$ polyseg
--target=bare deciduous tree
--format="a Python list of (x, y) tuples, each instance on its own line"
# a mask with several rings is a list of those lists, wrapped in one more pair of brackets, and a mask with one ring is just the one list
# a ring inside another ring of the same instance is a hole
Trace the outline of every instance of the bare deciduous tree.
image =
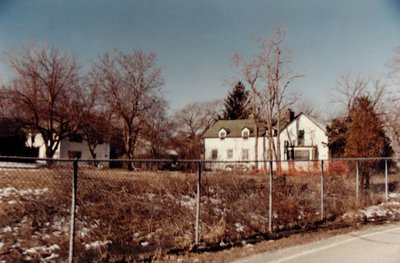
[(301, 98), (299, 100), (298, 99), (294, 105), (293, 105), (295, 112), (301, 112), (307, 115), (317, 118), (322, 118), (321, 113), (322, 111), (318, 108), (321, 108), (312, 101), (307, 99)]
[[(234, 60), (235, 64), (240, 70), (246, 81), (252, 90), (253, 112), (256, 122), (256, 126), (260, 126), (261, 122), (265, 123), (267, 127), (268, 143), (268, 153), (264, 148), (264, 152), (268, 154), (266, 157), (264, 153), (264, 159), (270, 159), (274, 156), (276, 160), (280, 160), (281, 156), (279, 135), (277, 138), (275, 146), (274, 138), (274, 128), (279, 133), (282, 127), (281, 121), (283, 116), (282, 111), (297, 100), (298, 94), (289, 91), (290, 84), (297, 78), (301, 77), (301, 74), (295, 74), (291, 71), (290, 67), (292, 59), (289, 51), (283, 48), (283, 44), (285, 36), (285, 32), (282, 28), (277, 28), (276, 32), (270, 39), (260, 38), (256, 39), (260, 51), (257, 53), (247, 62), (242, 59), (240, 55), (235, 55)], [(256, 137), (256, 142), (255, 149), (257, 154), (258, 145), (258, 141)], [(256, 162), (258, 158), (256, 154)]]
[(175, 113), (173, 117), (175, 124), (175, 128), (177, 131), (176, 137), (180, 142), (181, 146), (181, 153), (182, 157), (190, 159), (199, 158), (202, 151), (202, 137), (205, 132), (217, 119), (219, 114), (221, 114), (223, 110), (223, 103), (219, 100), (215, 100), (208, 102), (198, 102), (186, 105), (185, 107)]
[[(128, 159), (133, 159), (138, 138), (142, 130), (145, 126), (146, 120), (151, 117), (151, 110), (159, 100), (160, 94), (160, 89), (163, 84), (163, 80), (161, 74), (161, 70), (156, 64), (156, 56), (153, 52), (148, 54), (139, 50), (132, 53), (125, 53), (121, 51), (116, 51), (112, 54), (106, 54), (101, 57), (99, 62), (93, 66), (90, 76), (95, 85), (99, 87), (109, 110), (113, 112), (113, 124), (121, 128), (123, 133), (125, 148)], [(128, 169), (133, 170), (133, 164), (129, 163)]]
[(389, 67), (390, 71), (389, 74), (389, 78), (391, 85), (393, 88), (386, 98), (383, 107), (385, 112), (384, 116), (384, 120), (385, 128), (389, 138), (390, 138), (392, 147), (396, 156), (398, 157), (400, 153), (400, 97), (399, 90), (398, 88), (400, 84), (400, 47), (396, 47), (394, 55)]
[(336, 91), (337, 95), (334, 102), (341, 104), (345, 107), (344, 110), (346, 115), (351, 109), (354, 105), (356, 99), (366, 95), (368, 97), (373, 100), (371, 101), (374, 108), (382, 99), (387, 85), (380, 79), (376, 79), (374, 80), (368, 77), (364, 77), (359, 75), (354, 79), (347, 73), (341, 75), (337, 83)]
[(79, 95), (78, 100), (80, 111), (80, 121), (79, 126), (80, 132), (82, 132), (86, 140), (91, 155), (93, 159), (96, 159), (95, 151), (98, 145), (110, 140), (110, 135), (112, 112), (107, 108), (103, 106), (100, 90), (97, 86), (87, 80), (86, 80), (80, 91)]
[(157, 103), (155, 103), (152, 109), (151, 117), (146, 122), (146, 126), (143, 133), (144, 148), (148, 148), (148, 153), (145, 155), (151, 158), (164, 158), (170, 146), (173, 129), (172, 126), (171, 120), (168, 118), (166, 109), (168, 103), (164, 99), (160, 99)]
[[(271, 101), (272, 98), (267, 98), (261, 95), (261, 91), (259, 91), (257, 85), (260, 80), (260, 75), (262, 70), (262, 66), (260, 58), (258, 55), (254, 55), (249, 61), (245, 61), (240, 54), (235, 54), (233, 58), (234, 65), (239, 68), (244, 79), (250, 88), (251, 92), (250, 101), (250, 112), (251, 116), (254, 120), (254, 125), (255, 143), (254, 147), (256, 164), (255, 162), (256, 169), (258, 166), (258, 149), (259, 147), (258, 142), (260, 126), (262, 123), (262, 111), (265, 110), (265, 104)], [(264, 147), (264, 153), (265, 151), (265, 144)], [(264, 157), (265, 160), (265, 154)]]
[(60, 141), (76, 130), (78, 121), (76, 117), (77, 111), (75, 101), (79, 88), (79, 76), (78, 72), (79, 68), (75, 60), (62, 53), (56, 49), (44, 46), (25, 46), (20, 53), (15, 52), (6, 54), (9, 64), (16, 74), (16, 77), (9, 85), (5, 86), (3, 92), (12, 103), (13, 108), (12, 112), (15, 117), (28, 127), (31, 132), (37, 132), (42, 135), (46, 149), (46, 157), (52, 158), (58, 147)]

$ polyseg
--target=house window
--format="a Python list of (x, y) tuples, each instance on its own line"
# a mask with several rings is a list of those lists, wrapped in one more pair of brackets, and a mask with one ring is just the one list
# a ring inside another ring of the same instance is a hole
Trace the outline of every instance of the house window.
[(310, 150), (296, 150), (295, 148), (294, 153), (294, 160), (307, 161), (311, 160), (310, 159)]
[(226, 135), (226, 132), (225, 131), (221, 131), (219, 134), (219, 138), (222, 140), (225, 139)]
[(243, 140), (244, 139), (248, 139), (249, 137), (249, 131), (248, 130), (244, 130), (242, 133)]
[(247, 149), (242, 149), (242, 160), (249, 160), (249, 150)]
[(299, 130), (298, 133), (298, 137), (297, 140), (298, 138), (297, 142), (298, 140), (298, 146), (304, 146), (304, 134), (305, 134), (304, 130)]
[(218, 157), (218, 150), (216, 149), (212, 149), (211, 154), (211, 158), (212, 160), (216, 160)]
[(82, 154), (82, 152), (80, 151), (68, 151), (68, 155), (69, 159), (76, 159), (76, 158), (80, 159)]
[(227, 152), (227, 159), (232, 159), (233, 157), (233, 149), (228, 149)]
[(250, 135), (250, 131), (249, 128), (245, 127), (244, 129), (243, 127), (241, 134), (243, 139), (248, 139)]
[(219, 133), (219, 137), (222, 141), (223, 140), (226, 138), (226, 131), (225, 130), (221, 130)]
[(74, 134), (69, 136), (69, 141), (71, 142), (75, 142), (79, 143), (83, 142), (83, 135), (81, 134)]

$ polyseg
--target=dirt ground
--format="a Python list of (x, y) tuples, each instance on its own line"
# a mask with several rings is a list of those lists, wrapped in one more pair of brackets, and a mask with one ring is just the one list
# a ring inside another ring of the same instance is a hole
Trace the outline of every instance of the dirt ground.
[[(354, 175), (331, 175), (324, 177), (323, 218), (321, 222), (321, 183), (319, 175), (273, 176), (271, 223), (274, 235), (268, 235), (269, 213), (269, 179), (264, 173), (205, 172), (201, 179), (200, 210), (200, 241), (204, 247), (198, 249), (204, 252), (194, 253), (192, 249), (195, 235), (197, 176), (190, 168), (188, 172), (150, 171), (140, 170), (131, 172), (121, 169), (99, 169), (81, 166), (78, 177), (75, 226), (76, 236), (74, 245), (77, 262), (139, 262), (143, 261), (188, 262), (228, 262), (237, 258), (255, 253), (308, 242), (358, 228), (360, 224), (378, 219), (395, 221), (400, 219), (400, 192), (398, 188), (389, 189), (391, 202), (384, 202), (384, 190), (381, 186), (382, 176), (373, 181), (376, 189), (360, 192), (358, 207), (356, 205)], [(0, 259), (7, 262), (44, 261), (63, 262), (68, 258), (72, 171), (71, 167), (61, 166), (50, 169), (0, 169)], [(396, 186), (400, 180), (398, 174), (391, 176), (391, 183)], [(348, 230), (343, 225), (354, 226)]]

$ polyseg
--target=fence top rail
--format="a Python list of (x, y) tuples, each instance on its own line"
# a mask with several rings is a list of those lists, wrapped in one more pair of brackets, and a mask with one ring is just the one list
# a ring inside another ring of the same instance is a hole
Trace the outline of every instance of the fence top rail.
[[(204, 163), (262, 163), (271, 162), (275, 163), (282, 162), (288, 163), (286, 162), (319, 162), (324, 161), (322, 162), (337, 161), (365, 161), (382, 160), (386, 160), (391, 161), (400, 160), (400, 157), (369, 157), (365, 158), (335, 158), (325, 159), (303, 160), (275, 160), (271, 159), (261, 160), (232, 160), (228, 161), (224, 160), (195, 160), (197, 161), (201, 161)], [(185, 160), (180, 160), (183, 161), (187, 161)]]
[(400, 157), (379, 157), (357, 158), (335, 158), (325, 159), (303, 160), (275, 160), (271, 159), (261, 160), (216, 160), (194, 159), (138, 159), (84, 159), (52, 158), (22, 157), (24, 156), (0, 156), (0, 161), (13, 161), (17, 160), (26, 161), (31, 160), (29, 161), (62, 162), (71, 162), (75, 161), (82, 162), (158, 162), (163, 163), (161, 162), (194, 163), (253, 163), (260, 163), (271, 162), (275, 163), (280, 162), (318, 162), (325, 161), (323, 162), (336, 161), (365, 161), (382, 160), (386, 160), (391, 161), (400, 160)]

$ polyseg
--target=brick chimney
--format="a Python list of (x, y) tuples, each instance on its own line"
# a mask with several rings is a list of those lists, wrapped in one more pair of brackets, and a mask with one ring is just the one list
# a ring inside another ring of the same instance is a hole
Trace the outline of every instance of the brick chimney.
[(295, 116), (294, 110), (293, 112), (290, 108), (288, 109), (287, 110), (287, 111), (285, 115), (285, 119), (288, 123), (292, 121), (294, 118), (294, 114)]

